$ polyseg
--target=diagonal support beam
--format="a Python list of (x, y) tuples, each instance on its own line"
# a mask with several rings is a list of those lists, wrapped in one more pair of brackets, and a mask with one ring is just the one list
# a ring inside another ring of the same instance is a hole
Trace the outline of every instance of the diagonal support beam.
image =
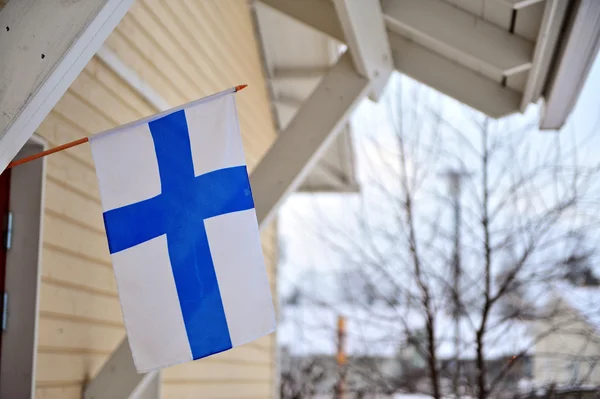
[[(296, 190), (327, 146), (344, 127), (352, 111), (366, 95), (369, 89), (369, 81), (355, 72), (350, 56), (346, 54), (342, 56), (338, 62), (324, 77), (313, 93), (303, 104), (294, 119), (278, 138), (251, 174), (250, 179), (254, 197), (257, 216), (261, 229), (267, 227), (286, 196)], [(155, 379), (156, 373), (137, 374), (127, 339), (125, 339), (114, 352), (97, 375), (85, 389), (84, 399), (126, 399), (138, 395)]]
[(349, 55), (345, 53), (324, 77), (308, 99), (302, 105), (295, 117), (281, 134), (251, 174), (250, 180), (255, 197), (255, 205), (259, 222), (268, 224), (287, 195), (297, 189), (328, 145), (344, 127), (353, 110), (366, 95), (370, 87), (369, 81), (356, 73)]
[(345, 35), (346, 41), (356, 69), (360, 75), (371, 80), (371, 91), (370, 96), (375, 102), (379, 99), (393, 71), (390, 48), (381, 7), (380, 0), (333, 0), (340, 21)]
[(0, 172), (4, 169), (30, 137), (39, 125), (125, 14), (134, 0), (97, 0), (75, 1), (53, 0), (20, 0), (9, 2), (0, 13), (0, 78)]

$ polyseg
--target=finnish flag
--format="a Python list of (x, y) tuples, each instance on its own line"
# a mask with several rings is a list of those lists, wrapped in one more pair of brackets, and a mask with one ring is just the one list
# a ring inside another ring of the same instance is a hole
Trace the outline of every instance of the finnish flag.
[(89, 138), (99, 183), (105, 226), (129, 343), (138, 372), (145, 372), (208, 356), (254, 340), (273, 331), (275, 327), (274, 310), (261, 247), (258, 227), (237, 118), (234, 90), (228, 90), (164, 113)]

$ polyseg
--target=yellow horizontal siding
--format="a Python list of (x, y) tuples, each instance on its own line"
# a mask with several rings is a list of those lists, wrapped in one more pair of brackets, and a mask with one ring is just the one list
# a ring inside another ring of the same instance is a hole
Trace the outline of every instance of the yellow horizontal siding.
[(44, 384), (38, 384), (36, 388), (36, 399), (82, 399), (82, 385), (78, 383), (70, 385), (62, 383), (62, 385), (55, 386)]
[[(124, 337), (124, 327), (104, 231), (98, 187), (89, 145), (82, 145), (47, 158), (47, 176), (45, 197), (36, 389), (36, 399), (80, 398), (83, 384), (97, 373), (101, 365)], [(170, 104), (174, 106), (244, 83), (251, 87), (236, 95), (241, 130), (248, 165), (251, 171), (276, 137), (263, 74), (249, 10), (244, 0), (201, 2), (194, 0), (138, 0), (105, 44)], [(95, 56), (39, 127), (38, 133), (54, 146), (108, 129), (154, 113), (158, 111)], [(169, 368), (163, 372), (163, 398), (266, 398), (272, 395), (275, 372), (275, 339), (273, 334), (241, 347), (198, 361)], [(272, 289), (276, 290), (276, 230), (272, 227), (262, 233), (263, 250)]]

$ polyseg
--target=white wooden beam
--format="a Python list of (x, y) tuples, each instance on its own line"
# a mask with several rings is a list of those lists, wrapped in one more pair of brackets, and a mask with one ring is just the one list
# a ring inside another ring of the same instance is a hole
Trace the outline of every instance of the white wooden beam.
[(343, 128), (356, 105), (365, 97), (369, 89), (369, 81), (356, 73), (349, 55), (345, 53), (323, 78), (312, 94), (302, 105), (295, 117), (280, 135), (252, 173), (250, 179), (254, 195), (257, 217), (261, 223), (268, 224), (287, 195), (297, 189), (327, 146)]
[(501, 76), (506, 76), (527, 70), (531, 67), (533, 52), (533, 43), (527, 40), (511, 34), (507, 31), (472, 14), (458, 8), (443, 0), (383, 0), (383, 9), (387, 26), (391, 30), (414, 40), (428, 48), (434, 49), (442, 54), (453, 55), (455, 59), (478, 65), (494, 74)]
[(521, 112), (524, 112), (529, 104), (538, 100), (547, 78), (551, 62), (555, 53), (561, 31), (566, 15), (569, 2), (562, 0), (547, 0), (545, 6), (540, 28), (536, 42), (532, 66), (526, 82), (520, 108)]
[(276, 10), (300, 21), (333, 38), (343, 42), (345, 41), (344, 33), (333, 4), (328, 0), (260, 0), (260, 1)]
[(491, 80), (428, 49), (393, 32), (389, 32), (389, 39), (395, 66), (397, 70), (459, 101), (492, 117), (497, 118), (518, 112), (520, 103), (520, 94)]
[(30, 137), (36, 129), (128, 10), (134, 0), (97, 0), (75, 1), (51, 0), (21, 0), (9, 2), (0, 13), (0, 82), (0, 171), (4, 169)]
[(356, 69), (360, 75), (371, 80), (371, 90), (370, 97), (374, 100), (378, 100), (384, 89), (393, 70), (391, 55), (386, 29), (381, 8), (380, 0), (333, 0), (338, 16), (343, 28), (347, 45)]
[[(250, 177), (259, 225), (262, 229), (268, 225), (280, 204), (288, 194), (298, 188), (303, 179), (317, 160), (321, 152), (343, 127), (352, 110), (366, 94), (369, 86), (368, 81), (355, 72), (350, 57), (344, 54), (338, 62), (324, 77), (319, 85), (299, 110), (295, 118), (278, 138), (252, 173)], [(94, 379), (87, 386), (84, 395), (84, 399), (125, 399), (139, 394), (155, 379), (155, 373), (137, 374), (128, 342), (126, 338), (111, 356)]]
[(596, 58), (600, 45), (600, 0), (581, 0), (573, 14), (569, 23), (570, 28), (567, 32), (563, 48), (554, 67), (554, 74), (551, 82), (547, 85), (548, 89), (545, 95), (545, 99), (540, 122), (540, 129), (554, 130), (559, 129), (564, 125), (576, 102), (586, 80), (590, 69)]

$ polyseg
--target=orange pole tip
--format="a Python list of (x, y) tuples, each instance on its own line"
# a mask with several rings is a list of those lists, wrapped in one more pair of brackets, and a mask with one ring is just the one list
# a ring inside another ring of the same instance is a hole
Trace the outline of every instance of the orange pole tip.
[(237, 92), (242, 90), (248, 86), (247, 84), (241, 84), (243, 85), (239, 85), (235, 87), (235, 91)]

